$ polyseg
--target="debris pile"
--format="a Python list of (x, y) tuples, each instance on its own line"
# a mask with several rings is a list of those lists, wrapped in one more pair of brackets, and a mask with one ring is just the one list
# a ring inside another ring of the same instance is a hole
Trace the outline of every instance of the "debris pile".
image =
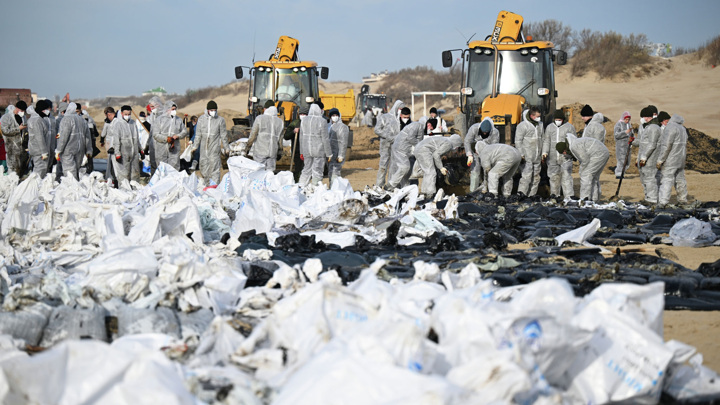
[[(357, 193), (341, 178), (330, 187), (299, 188), (287, 171), (274, 175), (241, 156), (229, 160), (230, 171), (216, 188), (207, 188), (196, 178), (162, 164), (146, 187), (131, 183), (113, 190), (96, 174), (54, 185), (33, 175), (18, 185), (12, 174), (0, 177), (1, 203), (0, 280), (0, 403), (213, 403), (236, 404), (427, 402), (440, 403), (514, 402), (521, 403), (570, 403), (645, 402), (720, 398), (717, 374), (703, 366), (695, 348), (662, 338), (663, 308), (719, 309), (720, 262), (702, 265), (695, 273), (672, 261), (662, 243), (712, 243), (720, 233), (718, 208), (711, 205), (657, 212), (621, 202), (603, 206), (515, 197), (499, 200), (477, 193), (458, 198), (440, 193), (431, 201), (419, 201), (416, 185), (390, 193), (368, 189)], [(657, 243), (658, 256), (632, 252), (632, 244)], [(508, 245), (522, 241), (535, 247), (508, 251)]]

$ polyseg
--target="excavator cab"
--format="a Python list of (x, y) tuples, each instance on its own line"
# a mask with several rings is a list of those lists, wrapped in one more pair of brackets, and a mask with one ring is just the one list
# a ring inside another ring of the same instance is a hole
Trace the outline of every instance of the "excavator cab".
[[(524, 36), (522, 30), (523, 17), (507, 11), (501, 11), (491, 34), (482, 41), (469, 41), (467, 49), (462, 49), (463, 81), (461, 88), (461, 108), (466, 125), (460, 130), (463, 134), (472, 125), (489, 116), (500, 131), (502, 143), (514, 143), (515, 128), (522, 120), (522, 111), (531, 106), (538, 106), (542, 113), (543, 121), (550, 122), (555, 111), (557, 92), (555, 88), (554, 71), (554, 62), (561, 65), (566, 63), (568, 57), (564, 51), (554, 50), (552, 42), (536, 41)], [(452, 51), (445, 51), (442, 55), (443, 66), (450, 67), (453, 62)]]

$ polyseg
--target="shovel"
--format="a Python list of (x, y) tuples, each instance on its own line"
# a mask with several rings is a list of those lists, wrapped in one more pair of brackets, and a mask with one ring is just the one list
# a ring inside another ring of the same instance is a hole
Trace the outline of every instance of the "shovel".
[[(619, 193), (626, 169), (629, 165), (628, 164), (630, 158), (631, 152), (632, 141), (628, 140), (628, 150), (626, 156), (625, 163), (622, 170), (618, 185), (616, 192), (614, 196), (610, 197), (609, 201), (614, 202), (618, 201), (619, 199)], [(634, 137), (631, 138), (634, 140)]]

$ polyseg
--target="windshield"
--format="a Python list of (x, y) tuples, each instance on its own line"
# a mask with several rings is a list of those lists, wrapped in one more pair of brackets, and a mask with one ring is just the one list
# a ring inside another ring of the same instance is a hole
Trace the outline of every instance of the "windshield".
[[(518, 94), (523, 96), (529, 105), (548, 107), (550, 97), (538, 96), (538, 88), (548, 88), (552, 93), (554, 89), (552, 85), (552, 64), (550, 50), (540, 50), (536, 55), (528, 52), (525, 56), (518, 51), (498, 51), (498, 63), (497, 92), (504, 94)], [(473, 87), (473, 95), (467, 98), (467, 104), (480, 104), (487, 96), (492, 94), (492, 74), (494, 62), (493, 54), (478, 54), (471, 50), (466, 87)]]
[(366, 104), (365, 108), (379, 108), (383, 110), (384, 111), (386, 107), (386, 97), (368, 96), (366, 99)]
[(277, 89), (273, 98), (272, 84), (272, 72), (268, 70), (256, 70), (253, 92), (253, 96), (258, 97), (257, 105), (264, 105), (267, 100), (292, 102), (296, 104), (301, 108), (310, 106), (305, 99), (307, 97), (317, 98), (317, 82), (316, 71), (313, 67), (304, 71), (299, 70), (296, 72), (291, 69), (276, 69), (277, 74), (276, 81)]

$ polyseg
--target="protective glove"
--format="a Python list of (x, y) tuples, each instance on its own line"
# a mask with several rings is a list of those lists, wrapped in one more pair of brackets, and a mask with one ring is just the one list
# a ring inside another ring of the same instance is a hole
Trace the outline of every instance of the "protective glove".
[(644, 160), (640, 160), (639, 163), (639, 167), (644, 167), (646, 165), (646, 161)]
[(548, 155), (549, 154), (542, 154), (542, 160), (546, 160)]
[(139, 152), (140, 158), (142, 161), (145, 157), (145, 154), (143, 150), (140, 150)]
[(191, 140), (187, 142), (188, 146), (193, 145), (193, 141)]
[(47, 154), (42, 154), (41, 157), (42, 160), (47, 160), (48, 156)]
[(444, 167), (440, 169), (440, 173), (441, 172), (443, 176), (447, 175), (448, 172), (446, 168), (444, 168)]
[(337, 160), (338, 163), (342, 163), (344, 159), (342, 157), (338, 157)]
[(524, 163), (525, 161), (525, 157), (523, 156), (521, 156), (521, 163)]
[(116, 162), (121, 164), (122, 162), (122, 156), (120, 155), (116, 155), (115, 158)]
[(107, 150), (108, 155), (110, 155), (114, 154), (114, 149), (112, 146), (111, 148)]
[(472, 164), (474, 160), (474, 157), (471, 155), (467, 157), (467, 165), (469, 168)]
[(105, 137), (101, 137), (100, 141), (100, 145), (103, 146), (105, 145)]
[(300, 159), (304, 161), (304, 155), (302, 154), (300, 154)]
[(635, 141), (635, 137), (632, 137), (632, 135), (629, 139), (628, 143), (631, 144)]
[(55, 156), (56, 161), (60, 162), (59, 161), (61, 160), (59, 152), (57, 152), (56, 151)]
[(81, 163), (81, 166), (86, 166), (88, 162), (88, 156), (86, 155), (87, 156), (83, 156), (83, 159)]
[(663, 162), (659, 162), (661, 161), (657, 162), (656, 166), (658, 170), (660, 170), (663, 164)]
[(174, 137), (168, 136), (166, 140), (168, 144), (169, 143), (172, 143), (174, 139), (172, 138)]
[(333, 156), (328, 156), (327, 159), (328, 164), (331, 160), (333, 158), (331, 157)]

